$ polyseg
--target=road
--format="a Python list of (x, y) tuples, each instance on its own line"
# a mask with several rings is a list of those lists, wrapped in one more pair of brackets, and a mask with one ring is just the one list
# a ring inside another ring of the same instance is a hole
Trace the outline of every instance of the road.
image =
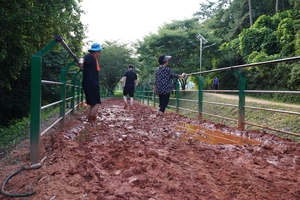
[[(293, 104), (281, 103), (272, 101), (257, 99), (258, 98), (247, 97), (246, 95), (245, 101), (248, 102), (254, 102), (262, 104), (268, 104), (284, 106), (289, 107), (296, 108), (300, 108), (300, 105)], [(231, 95), (216, 93), (209, 93), (209, 95), (212, 95), (217, 96), (223, 98), (229, 99), (233, 99), (238, 100), (238, 96), (236, 95)]]
[[(157, 109), (135, 102), (133, 110), (123, 109), (122, 99), (111, 99), (103, 101), (99, 109), (99, 115), (94, 123), (87, 122), (88, 108), (71, 118), (64, 128), (42, 136), (41, 142), (41, 158), (47, 157), (40, 169), (24, 170), (11, 178), (3, 189), (13, 194), (25, 194), (34, 191), (37, 193), (25, 199), (38, 200), (42, 199), (61, 200), (67, 199), (114, 200), (176, 200), (191, 199), (250, 200), (254, 199), (273, 200), (281, 199), (300, 200), (300, 144), (268, 134), (255, 131), (242, 131), (222, 125), (185, 117), (175, 113), (167, 112), (160, 118), (155, 115)], [(0, 162), (0, 177), (1, 183), (12, 173), (24, 166), (30, 166), (29, 159), (29, 141), (24, 141), (9, 155)], [(0, 199), (12, 199), (8, 196), (0, 195)], [(24, 199), (16, 197), (14, 199)]]

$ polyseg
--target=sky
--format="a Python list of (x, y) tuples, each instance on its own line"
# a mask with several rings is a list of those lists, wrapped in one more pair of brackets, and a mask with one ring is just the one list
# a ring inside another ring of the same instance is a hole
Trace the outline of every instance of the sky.
[(116, 40), (123, 43), (129, 43), (134, 42), (137, 40), (142, 40), (143, 37), (151, 34), (152, 33), (156, 34), (159, 28), (165, 23), (170, 23), (174, 20), (183, 20), (192, 18), (194, 13), (200, 10), (200, 2), (206, 0), (126, 0), (83, 0), (80, 7), (87, 13), (80, 18), (85, 25), (88, 25), (87, 40), (92, 42), (89, 44), (96, 42), (101, 44), (105, 40), (109, 41)]

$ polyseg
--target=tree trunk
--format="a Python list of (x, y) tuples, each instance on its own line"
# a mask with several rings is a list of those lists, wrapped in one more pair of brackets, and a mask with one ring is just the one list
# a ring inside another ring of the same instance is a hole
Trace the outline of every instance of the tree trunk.
[[(249, 8), (249, 16), (250, 22), (250, 26), (251, 28), (253, 24), (252, 17), (252, 9), (251, 0), (248, 0)], [(275, 0), (277, 1), (279, 0)]]

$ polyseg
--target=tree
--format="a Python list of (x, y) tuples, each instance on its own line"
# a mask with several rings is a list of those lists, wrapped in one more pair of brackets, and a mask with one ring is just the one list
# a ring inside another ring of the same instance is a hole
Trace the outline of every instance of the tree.
[[(154, 82), (155, 76), (155, 71), (159, 64), (157, 60), (160, 54), (172, 55), (172, 59), (169, 60), (169, 65), (175, 73), (180, 74), (184, 72), (189, 73), (199, 71), (199, 60), (200, 54), (199, 48), (200, 48), (199, 41), (196, 37), (196, 34), (200, 32), (200, 30), (208, 37), (205, 37), (213, 43), (214, 39), (211, 39), (211, 33), (206, 29), (202, 26), (200, 26), (197, 19), (194, 18), (180, 21), (175, 20), (171, 23), (165, 24), (161, 27), (159, 29), (157, 34), (152, 34), (148, 36), (144, 37), (144, 41), (140, 41), (136, 44), (137, 52), (139, 56), (139, 60), (143, 65), (142, 74), (144, 74), (144, 77), (147, 82)], [(208, 52), (218, 49), (216, 48), (210, 48), (205, 51), (206, 54), (203, 54), (203, 62), (206, 65), (203, 65), (203, 69), (211, 69), (212, 66), (211, 62), (204, 62), (211, 59), (213, 54)], [(182, 89), (185, 89), (187, 78), (178, 80), (181, 82)]]
[[(8, 1), (0, 1), (0, 22), (1, 26), (0, 39), (0, 117), (0, 125), (7, 125), (10, 119), (19, 119), (28, 115), (29, 111), (30, 89), (30, 66), (31, 55), (37, 52), (55, 38), (55, 34), (61, 34), (66, 42), (75, 54), (79, 54), (82, 48), (82, 41), (84, 37), (85, 26), (80, 21), (80, 17), (83, 12), (78, 5), (82, 0), (68, 0), (36, 1), (30, 0)], [(62, 51), (62, 48), (56, 48), (56, 52)], [(70, 62), (70, 57), (67, 58)]]

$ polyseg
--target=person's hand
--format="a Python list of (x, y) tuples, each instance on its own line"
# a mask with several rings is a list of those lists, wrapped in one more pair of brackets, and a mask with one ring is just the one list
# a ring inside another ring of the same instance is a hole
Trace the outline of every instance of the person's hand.
[(80, 58), (79, 61), (78, 65), (82, 70), (83, 68), (84, 62), (84, 58)]

